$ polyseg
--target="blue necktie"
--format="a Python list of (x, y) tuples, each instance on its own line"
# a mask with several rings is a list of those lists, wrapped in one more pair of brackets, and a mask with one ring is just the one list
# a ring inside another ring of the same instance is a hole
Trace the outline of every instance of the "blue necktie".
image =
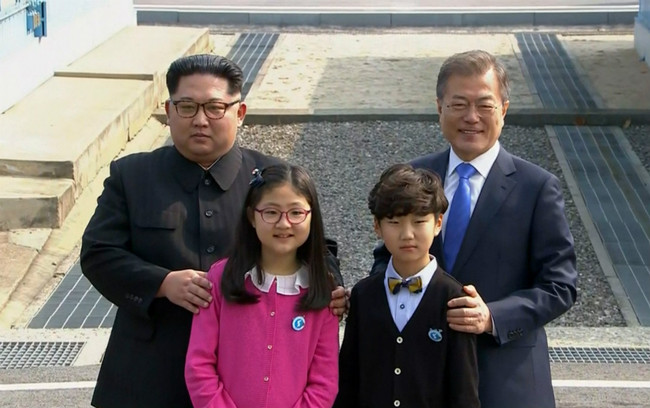
[(454, 195), (448, 214), (443, 247), (443, 252), (447, 271), (451, 273), (469, 222), (471, 211), (471, 195), (469, 179), (477, 170), (469, 163), (461, 163), (456, 168), (456, 172), (459, 177), (459, 183)]

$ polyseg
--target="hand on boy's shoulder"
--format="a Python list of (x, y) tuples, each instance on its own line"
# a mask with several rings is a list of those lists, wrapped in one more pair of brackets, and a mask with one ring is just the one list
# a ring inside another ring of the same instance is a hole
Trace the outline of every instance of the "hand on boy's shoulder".
[(332, 293), (331, 297), (331, 301), (329, 307), (334, 315), (338, 316), (339, 320), (342, 319), (343, 315), (349, 311), (349, 306), (350, 290), (345, 288), (341, 286), (337, 286)]
[(447, 312), (447, 318), (450, 328), (457, 331), (477, 334), (488, 333), (492, 333), (492, 321), (491, 314), (489, 309), (473, 285), (467, 285), (462, 288), (467, 295), (451, 299), (447, 304), (449, 308)]

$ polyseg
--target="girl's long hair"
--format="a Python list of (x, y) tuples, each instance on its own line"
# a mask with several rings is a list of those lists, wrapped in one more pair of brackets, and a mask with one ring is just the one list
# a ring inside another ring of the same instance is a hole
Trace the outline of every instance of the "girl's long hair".
[(270, 166), (262, 170), (259, 177), (252, 183), (245, 200), (245, 204), (238, 222), (233, 243), (231, 246), (221, 282), (222, 293), (227, 301), (245, 304), (258, 303), (258, 296), (245, 289), (245, 274), (255, 266), (258, 274), (253, 278), (263, 282), (263, 274), (261, 266), (261, 243), (249, 219), (266, 192), (288, 183), (297, 193), (305, 198), (311, 209), (310, 233), (307, 240), (297, 250), (297, 259), (309, 268), (309, 287), (305, 295), (300, 299), (299, 310), (320, 309), (328, 306), (334, 286), (334, 280), (327, 268), (326, 259), (326, 245), (322, 217), (315, 184), (306, 169), (295, 165), (279, 164)]

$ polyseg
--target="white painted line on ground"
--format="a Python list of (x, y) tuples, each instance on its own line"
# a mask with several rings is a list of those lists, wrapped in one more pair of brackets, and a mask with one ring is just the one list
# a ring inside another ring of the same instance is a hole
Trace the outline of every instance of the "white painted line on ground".
[(79, 382), (63, 382), (41, 383), (27, 383), (5, 384), (0, 384), (0, 392), (5, 391), (34, 391), (45, 390), (68, 389), (73, 389), (94, 388), (96, 383), (95, 381), (81, 381)]
[[(563, 388), (650, 388), (650, 381), (618, 381), (596, 380), (553, 380), (553, 386)], [(68, 389), (76, 389), (95, 388), (96, 381), (81, 381), (79, 382), (65, 382), (43, 383), (28, 383), (6, 384), (0, 384), (0, 392), (5, 391), (36, 391), (45, 390)]]
[(553, 380), (553, 386), (561, 388), (650, 388), (650, 381), (619, 381), (597, 380)]

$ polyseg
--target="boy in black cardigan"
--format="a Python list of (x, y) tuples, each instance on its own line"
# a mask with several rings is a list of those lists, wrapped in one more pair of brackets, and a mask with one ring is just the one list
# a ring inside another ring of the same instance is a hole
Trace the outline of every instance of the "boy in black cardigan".
[(463, 295), (462, 285), (441, 269), (429, 252), (433, 240), (442, 228), (442, 215), (448, 207), (440, 177), (424, 169), (413, 169), (411, 165), (399, 164), (387, 169), (369, 194), (368, 205), (374, 217), (374, 229), (392, 255), (385, 274), (375, 274), (357, 283), (352, 291), (344, 338), (340, 353), (339, 393), (334, 408), (372, 408), (395, 407), (434, 408), (472, 408), (481, 406), (478, 399), (478, 376), (475, 335), (449, 330), (446, 318), (448, 300)]

